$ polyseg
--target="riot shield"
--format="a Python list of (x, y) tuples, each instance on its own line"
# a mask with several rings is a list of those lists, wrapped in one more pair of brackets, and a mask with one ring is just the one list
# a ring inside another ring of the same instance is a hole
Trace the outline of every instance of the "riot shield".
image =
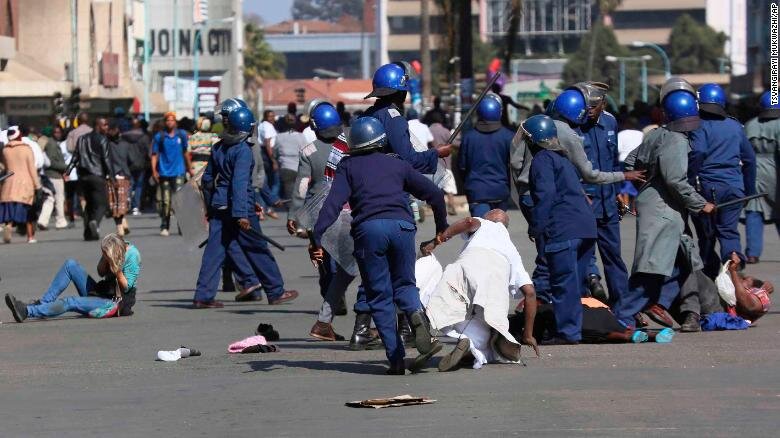
[(184, 240), (191, 250), (196, 248), (200, 242), (208, 238), (208, 222), (206, 218), (206, 209), (203, 197), (195, 177), (181, 187), (174, 195), (172, 201), (172, 207)]

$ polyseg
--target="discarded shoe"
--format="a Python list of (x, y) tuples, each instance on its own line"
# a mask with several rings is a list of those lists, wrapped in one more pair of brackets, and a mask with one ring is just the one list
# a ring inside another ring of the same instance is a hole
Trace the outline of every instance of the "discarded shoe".
[(260, 323), (257, 328), (255, 334), (262, 336), (267, 340), (271, 342), (279, 341), (281, 335), (276, 331), (272, 325), (268, 324)]

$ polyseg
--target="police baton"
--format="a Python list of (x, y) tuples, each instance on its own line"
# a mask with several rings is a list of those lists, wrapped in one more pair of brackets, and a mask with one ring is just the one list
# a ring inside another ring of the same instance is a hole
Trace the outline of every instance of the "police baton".
[(768, 193), (761, 193), (737, 199), (730, 201), (724, 202), (715, 206), (716, 209), (720, 209), (734, 205), (743, 203), (754, 199), (768, 196)]
[[(250, 227), (246, 232), (247, 232), (255, 237), (265, 241), (282, 251), (285, 251), (286, 248), (271, 238), (256, 230)], [(208, 238), (199, 244), (197, 248), (203, 248), (208, 242)]]
[(0, 175), (0, 182), (4, 181), (5, 180), (11, 176), (15, 174), (14, 173), (13, 171), (10, 171), (3, 175)]
[(493, 85), (502, 73), (497, 72), (486, 85), (477, 99), (469, 109), (466, 114), (461, 120), (460, 122), (453, 131), (448, 140), (446, 144), (451, 144), (455, 139), (462, 129), (464, 125), (470, 118), (473, 113), (479, 104), (484, 98)]

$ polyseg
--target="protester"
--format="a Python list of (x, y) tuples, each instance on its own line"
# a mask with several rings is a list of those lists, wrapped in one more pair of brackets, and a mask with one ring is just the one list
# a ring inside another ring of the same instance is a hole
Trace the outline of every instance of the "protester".
[(194, 176), (187, 149), (187, 133), (183, 130), (177, 128), (176, 114), (172, 112), (167, 112), (164, 117), (165, 128), (163, 132), (155, 134), (152, 145), (151, 160), (153, 178), (158, 184), (158, 208), (161, 219), (160, 236), (169, 236), (170, 220), (172, 211), (171, 204), (173, 195), (184, 182), (185, 173)]
[[(707, 201), (716, 204), (732, 201), (755, 194), (756, 174), (756, 160), (755, 153), (739, 122), (729, 117), (725, 110), (726, 100), (726, 93), (718, 84), (705, 84), (698, 89), (699, 107), (701, 120), (699, 128), (690, 133), (692, 151), (689, 153), (688, 175), (690, 182)], [(711, 216), (696, 216), (692, 218), (696, 229), (701, 257), (705, 265), (704, 272), (712, 278), (716, 276), (722, 263), (729, 259), (731, 252), (739, 253), (744, 262), (745, 258), (742, 250), (738, 226), (742, 203), (733, 206), (720, 208)], [(716, 240), (719, 246), (720, 254), (715, 251)]]
[(641, 145), (630, 154), (626, 161), (626, 169), (643, 169), (647, 171), (647, 183), (642, 186), (636, 200), (638, 215), (635, 256), (628, 290), (615, 307), (615, 314), (626, 327), (637, 327), (637, 317), (644, 309), (650, 318), (668, 326), (671, 318), (666, 311), (679, 293), (679, 279), (681, 268), (692, 261), (701, 265), (699, 255), (681, 251), (684, 227), (688, 213), (709, 214), (714, 211), (714, 206), (697, 193), (687, 181), (689, 141), (689, 133), (700, 125), (695, 91), (692, 86), (682, 79), (673, 77), (662, 86), (661, 100), (668, 123), (648, 133)]
[[(458, 193), (456, 183), (452, 169), (452, 157), (448, 156), (439, 160), (443, 166), (445, 174), (442, 189), (444, 191), (449, 215), (456, 215), (454, 196)], [(431, 124), (429, 128), (434, 140), (429, 148), (435, 148), (448, 143), (451, 134), (449, 129), (444, 126), (444, 120), (441, 112), (433, 112), (429, 118)]]
[[(318, 139), (300, 150), (297, 175), (294, 185), (295, 189), (292, 194), (292, 205), (288, 213), (287, 230), (292, 235), (298, 234), (300, 216), (311, 216), (303, 219), (313, 224), (320, 211), (303, 211), (306, 201), (330, 189), (336, 169), (348, 147), (342, 133), (341, 119), (336, 109), (329, 102), (321, 102), (310, 110), (312, 121)], [(323, 251), (323, 261), (320, 266), (319, 277), (320, 294), (324, 298), (317, 319), (309, 334), (314, 338), (327, 341), (344, 340), (343, 336), (337, 334), (331, 325), (335, 314), (346, 314), (345, 291), (354, 278), (327, 251)]]
[(537, 115), (528, 119), (520, 125), (526, 136), (533, 158), (529, 175), (529, 184), (533, 204), (531, 233), (535, 240), (543, 242), (538, 248), (542, 251), (549, 267), (550, 285), (550, 295), (555, 315), (557, 334), (548, 342), (554, 344), (577, 344), (581, 339), (582, 311), (580, 302), (592, 249), (597, 235), (595, 218), (582, 190), (578, 174), (574, 166), (566, 157), (566, 149), (559, 144), (554, 121), (547, 116)]
[(198, 175), (206, 166), (210, 156), (213, 145), (219, 140), (218, 136), (211, 131), (211, 119), (200, 116), (196, 124), (196, 132), (188, 137), (188, 150), (187, 152), (190, 156), (192, 175)]
[(278, 215), (274, 210), (272, 205), (279, 200), (280, 196), (281, 182), (279, 172), (279, 165), (275, 149), (276, 143), (277, 132), (274, 126), (275, 114), (272, 110), (266, 110), (263, 114), (263, 119), (258, 128), (258, 137), (263, 155), (263, 163), (266, 176), (270, 199), (265, 207), (265, 214), (273, 219), (278, 219)]
[(86, 201), (84, 216), (84, 241), (100, 240), (99, 226), (107, 210), (107, 203), (106, 178), (113, 175), (109, 158), (109, 149), (107, 136), (108, 130), (108, 121), (104, 118), (97, 118), (95, 125), (95, 129), (81, 137), (79, 137), (72, 161), (78, 170), (78, 176), (82, 193)]
[(386, 374), (405, 375), (403, 340), (397, 330), (396, 305), (405, 314), (413, 329), (416, 347), (420, 355), (411, 367), (412, 371), (420, 370), (432, 355), (441, 350), (441, 345), (432, 337), (429, 324), (419, 297), (419, 291), (415, 284), (414, 270), (415, 252), (414, 236), (416, 228), (408, 204), (407, 192), (429, 203), (433, 207), (437, 234), (447, 229), (445, 204), (441, 192), (434, 184), (414, 170), (409, 163), (381, 153), (388, 138), (380, 121), (372, 117), (364, 117), (354, 122), (349, 135), (350, 156), (339, 163), (331, 191), (325, 201), (314, 229), (313, 244), (310, 248), (311, 259), (321, 264), (325, 255), (320, 243), (323, 233), (338, 217), (344, 204), (348, 202), (353, 210), (352, 235), (354, 239), (356, 259), (360, 270), (369, 310), (383, 341), (390, 366)]
[(63, 172), (68, 168), (61, 149), (61, 143), (65, 142), (65, 137), (63, 129), (59, 126), (52, 127), (52, 138), (47, 140), (44, 151), (49, 160), (50, 164), (45, 168), (44, 172), (45, 176), (49, 179), (55, 191), (47, 196), (43, 203), (42, 209), (37, 221), (38, 229), (47, 230), (52, 211), (55, 213), (55, 229), (63, 229), (68, 226), (68, 222), (65, 216), (65, 183), (63, 179)]
[(91, 132), (93, 129), (90, 125), (89, 114), (82, 112), (78, 114), (76, 119), (75, 128), (69, 132), (66, 138), (67, 150), (72, 153), (76, 150), (78, 139), (82, 136)]
[(291, 199), (295, 187), (294, 185), (298, 168), (299, 158), (301, 150), (308, 144), (304, 135), (295, 130), (295, 116), (291, 114), (286, 115), (288, 129), (278, 134), (276, 140), (276, 150), (278, 158), (279, 168), (279, 172), (281, 183), (281, 199)]
[(433, 143), (434, 138), (428, 126), (420, 122), (418, 112), (414, 109), (409, 109), (406, 113), (406, 120), (408, 121), (409, 131), (420, 144), (425, 146), (430, 149), (434, 146)]
[(430, 126), (437, 121), (435, 120), (441, 120), (441, 124), (446, 128), (450, 129), (452, 128), (449, 121), (449, 117), (448, 112), (441, 108), (442, 102), (441, 97), (437, 96), (433, 98), (433, 107), (428, 111), (427, 111), (423, 117), (423, 123)]
[[(41, 298), (27, 305), (20, 301), (10, 294), (6, 294), (5, 301), (17, 323), (34, 318), (52, 318), (68, 312), (74, 312), (94, 318), (105, 318), (115, 316), (129, 316), (133, 314), (132, 308), (136, 301), (136, 286), (141, 270), (141, 256), (137, 248), (116, 234), (107, 234), (101, 242), (101, 257), (97, 267), (98, 276), (104, 279), (96, 282), (75, 259), (67, 259), (52, 281), (51, 285)], [(59, 298), (72, 282), (78, 293), (77, 297)]]
[[(467, 240), (456, 261), (446, 267), (442, 277), (433, 291), (427, 296), (422, 297), (432, 328), (458, 340), (455, 348), (442, 359), (438, 366), (440, 372), (456, 369), (467, 350), (475, 357), (474, 369), (491, 362), (518, 362), (520, 357), (520, 344), (509, 332), (509, 322), (507, 318), (510, 296), (515, 296), (521, 292), (525, 305), (525, 336), (521, 338), (521, 343), (532, 347), (538, 357), (539, 353), (533, 331), (537, 300), (531, 279), (524, 267), (520, 256), (511, 240), (507, 230), (509, 219), (503, 210), (491, 210), (484, 215), (484, 219), (472, 217), (464, 219), (452, 225), (443, 232), (440, 238), (421, 244), (422, 255), (429, 255), (438, 244), (445, 242), (463, 233)], [(492, 331), (498, 332), (496, 337), (491, 336)]]
[(510, 200), (510, 187), (509, 164), (513, 133), (501, 124), (501, 103), (496, 95), (489, 94), (477, 106), (477, 122), (474, 129), (464, 134), (458, 154), (458, 165), (464, 180), (464, 184), (471, 217), (482, 217), (489, 211), (494, 209), (507, 210)]
[(22, 132), (17, 126), (8, 129), (8, 142), (2, 149), (3, 164), (7, 173), (14, 172), (11, 176), (3, 182), (0, 191), (0, 223), (5, 224), (3, 231), (3, 240), (6, 244), (11, 242), (13, 224), (19, 226), (24, 225), (26, 230), (27, 243), (36, 243), (35, 235), (34, 218), (31, 213), (32, 207), (36, 198), (41, 196), (41, 181), (35, 166), (33, 154), (30, 147), (21, 141)]
[(500, 76), (491, 87), (491, 91), (500, 98), (502, 110), (500, 123), (506, 128), (514, 130), (517, 126), (509, 121), (509, 112), (508, 110), (510, 105), (518, 110), (524, 110), (528, 112), (529, 108), (516, 102), (509, 96), (503, 93), (502, 93), (505, 82), (506, 81), (505, 76)]
[(776, 195), (777, 186), (777, 152), (780, 148), (780, 103), (772, 105), (770, 92), (766, 91), (761, 95), (760, 102), (761, 111), (757, 117), (750, 120), (745, 126), (745, 132), (756, 154), (756, 172), (755, 193), (767, 193), (768, 197), (750, 200), (745, 207), (745, 225), (746, 237), (745, 254), (747, 258), (747, 263), (754, 264), (759, 262), (763, 249), (763, 240), (764, 223), (772, 220), (773, 210), (777, 205), (778, 199)]
[(143, 195), (144, 189), (151, 165), (150, 158), (150, 140), (148, 135), (142, 128), (142, 124), (140, 119), (136, 117), (131, 120), (131, 129), (121, 134), (123, 140), (128, 143), (129, 147), (130, 170), (132, 194), (131, 201), (132, 215), (136, 216), (141, 214)]
[[(628, 154), (638, 147), (641, 143), (644, 137), (643, 132), (637, 129), (637, 121), (633, 118), (629, 118), (622, 125), (622, 130), (618, 132), (617, 136), (619, 153), (618, 160), (623, 167)], [(620, 208), (635, 213), (634, 200), (638, 193), (636, 188), (630, 181), (623, 181), (618, 198), (621, 204)]]
[(125, 217), (130, 208), (130, 180), (131, 176), (130, 165), (130, 152), (135, 146), (127, 141), (121, 133), (119, 120), (114, 119), (109, 124), (108, 136), (109, 156), (113, 176), (106, 181), (107, 186), (109, 211), (115, 222), (118, 236), (123, 237), (131, 231)]
[(67, 174), (63, 175), (64, 184), (65, 210), (66, 220), (70, 221), (68, 226), (74, 226), (76, 221), (82, 213), (82, 207), (83, 197), (80, 193), (80, 189), (78, 179), (78, 173), (76, 168), (69, 165), (73, 159), (73, 153), (67, 149), (67, 141), (60, 141), (59, 146), (64, 160), (72, 170)]
[(340, 118), (343, 127), (350, 127), (351, 115), (346, 109), (344, 102), (338, 101), (336, 104), (336, 110)]

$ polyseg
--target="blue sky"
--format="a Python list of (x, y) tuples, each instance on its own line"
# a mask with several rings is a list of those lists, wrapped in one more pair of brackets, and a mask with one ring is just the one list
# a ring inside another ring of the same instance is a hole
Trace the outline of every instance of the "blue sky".
[(266, 24), (274, 24), (291, 18), (291, 9), (293, 0), (244, 0), (243, 7), (245, 14), (253, 13), (261, 16)]

